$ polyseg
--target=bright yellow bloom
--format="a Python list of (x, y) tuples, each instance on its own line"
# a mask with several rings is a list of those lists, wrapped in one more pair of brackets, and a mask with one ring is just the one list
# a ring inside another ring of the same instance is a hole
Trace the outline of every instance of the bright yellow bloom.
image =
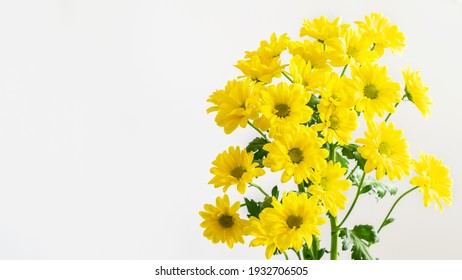
[(318, 137), (316, 132), (311, 128), (300, 125), (293, 129), (288, 129), (283, 133), (277, 135), (273, 142), (265, 145), (263, 149), (269, 152), (267, 156), (263, 161), (264, 166), (271, 168), (272, 173), (284, 169), (281, 179), (282, 182), (287, 182), (293, 177), (296, 184), (306, 181), (313, 168), (316, 168), (322, 165), (328, 155), (328, 151), (322, 148), (324, 140)]
[(208, 100), (216, 105), (209, 108), (207, 112), (218, 111), (215, 120), (218, 126), (223, 127), (226, 134), (233, 132), (238, 126), (245, 128), (248, 120), (255, 119), (259, 116), (258, 107), (260, 101), (259, 94), (260, 84), (257, 84), (249, 79), (229, 81), (224, 90), (220, 90), (213, 93)]
[(317, 93), (319, 90), (325, 83), (327, 76), (327, 71), (323, 70), (312, 68), (311, 63), (306, 61), (300, 56), (296, 54), (290, 61), (289, 67), (290, 71), (289, 72), (293, 79), (293, 82), (299, 84), (303, 85), (307, 91), (313, 93)]
[(280, 77), (282, 69), (280, 57), (276, 57), (268, 61), (262, 62), (262, 60), (259, 56), (255, 55), (249, 59), (243, 60), (239, 60), (235, 66), (242, 71), (245, 76), (257, 82), (270, 83), (274, 77)]
[(438, 205), (441, 212), (443, 208), (443, 204), (450, 207), (452, 203), (452, 180), (449, 174), (449, 168), (442, 164), (442, 160), (438, 159), (433, 155), (420, 152), (419, 161), (413, 160), (412, 165), (417, 175), (410, 180), (411, 184), (419, 187), (419, 191), (423, 193), (423, 199), (425, 207), (428, 207), (430, 203), (434, 202), (436, 208)]
[(348, 28), (340, 29), (340, 37), (328, 40), (326, 43), (330, 50), (331, 65), (336, 66), (343, 66), (347, 64), (355, 64), (357, 63), (362, 64), (375, 62), (378, 57), (376, 53), (370, 50), (372, 43), (371, 39), (362, 32), (350, 27)]
[(286, 34), (281, 35), (278, 39), (277, 34), (273, 33), (270, 38), (270, 42), (263, 40), (260, 43), (260, 47), (255, 51), (247, 51), (245, 57), (247, 58), (251, 58), (254, 56), (259, 56), (263, 63), (267, 64), (267, 62), (272, 60), (274, 57), (278, 57), (283, 51), (287, 49), (287, 46), (290, 39)]
[(365, 22), (360, 21), (354, 22), (358, 25), (359, 29), (365, 32), (367, 36), (369, 36), (374, 44), (374, 51), (380, 56), (382, 56), (384, 52), (384, 48), (389, 48), (393, 53), (397, 52), (401, 53), (404, 49), (406, 45), (404, 33), (400, 32), (397, 25), (391, 25), (389, 18), (385, 17), (379, 13), (371, 13), (370, 15), (365, 17)]
[(350, 80), (350, 88), (351, 94), (355, 94), (357, 97), (356, 111), (360, 112), (364, 112), (364, 116), (366, 120), (372, 120), (376, 113), (379, 117), (383, 117), (385, 112), (394, 113), (396, 103), (400, 102), (401, 98), (399, 91), (401, 86), (395, 82), (388, 76), (386, 67), (375, 64), (365, 64), (360, 67), (352, 66), (351, 70), (352, 80)]
[(222, 187), (224, 192), (232, 185), (237, 185), (237, 189), (239, 193), (244, 194), (246, 190), (246, 184), (252, 182), (254, 177), (261, 176), (265, 174), (264, 170), (257, 167), (258, 163), (253, 162), (253, 152), (248, 152), (244, 149), (241, 151), (240, 147), (234, 147), (230, 146), (228, 150), (221, 153), (217, 157), (212, 163), (215, 166), (210, 169), (210, 171), (214, 176), (209, 182), (209, 184), (213, 184), (215, 188)]
[(356, 139), (356, 142), (365, 146), (358, 147), (358, 151), (366, 160), (364, 171), (368, 173), (375, 169), (376, 169), (376, 178), (381, 179), (386, 173), (392, 181), (396, 176), (400, 181), (403, 176), (410, 174), (411, 157), (408, 151), (408, 146), (407, 142), (402, 136), (402, 130), (395, 130), (393, 122), (391, 122), (387, 125), (384, 121), (379, 125), (374, 121), (368, 122), (368, 131), (365, 132), (365, 138)]
[(347, 85), (345, 76), (341, 77), (335, 72), (330, 72), (330, 73), (324, 85), (320, 90), (321, 99), (320, 101), (322, 105), (327, 107), (331, 105), (350, 109), (353, 108), (356, 103), (356, 94), (350, 94), (350, 92), (346, 90), (346, 85)]
[(313, 38), (322, 42), (332, 38), (338, 37), (340, 27), (341, 17), (338, 17), (331, 22), (326, 16), (322, 16), (312, 20), (304, 19), (302, 27), (300, 31), (300, 36), (309, 36)]
[(347, 198), (344, 193), (351, 186), (351, 182), (341, 178), (347, 170), (346, 168), (342, 168), (340, 163), (334, 163), (330, 160), (326, 165), (312, 173), (309, 180), (312, 182), (307, 191), (312, 194), (315, 198), (319, 199), (325, 208), (332, 216), (336, 217), (339, 209), (345, 209), (345, 205)]
[(204, 211), (200, 211), (199, 214), (205, 220), (199, 225), (206, 230), (204, 230), (204, 236), (215, 244), (219, 242), (226, 243), (229, 248), (233, 247), (235, 243), (244, 243), (243, 234), (244, 236), (244, 229), (247, 225), (249, 221), (241, 219), (237, 212), (240, 207), (240, 202), (238, 201), (231, 206), (228, 196), (225, 194), (223, 198), (219, 197), (216, 198), (216, 206), (209, 204), (204, 205)]
[(419, 71), (412, 71), (410, 67), (406, 66), (402, 71), (405, 83), (405, 92), (409, 100), (414, 103), (426, 119), (431, 113), (430, 106), (432, 102), (431, 98), (425, 93), (428, 91), (428, 87), (424, 86)]
[(313, 68), (320, 69), (325, 69), (330, 70), (331, 68), (327, 62), (328, 58), (328, 54), (324, 48), (323, 42), (316, 41), (312, 42), (308, 40), (302, 41), (290, 41), (288, 47), (289, 51), (292, 56), (300, 55), (305, 61), (309, 62)]
[(342, 107), (329, 106), (325, 106), (321, 104), (317, 105), (321, 122), (313, 126), (313, 130), (320, 131), (324, 137), (327, 143), (333, 143), (335, 139), (342, 145), (347, 145), (351, 141), (353, 132), (358, 126), (357, 117), (357, 113), (350, 109)]
[(250, 242), (249, 246), (255, 247), (258, 246), (266, 246), (265, 256), (268, 259), (272, 257), (276, 249), (276, 246), (274, 242), (274, 238), (271, 232), (263, 226), (263, 223), (258, 219), (254, 217), (250, 217), (250, 224), (247, 228), (248, 234), (256, 237)]
[(282, 196), (282, 203), (273, 197), (272, 208), (266, 208), (261, 212), (259, 216), (264, 228), (274, 236), (274, 242), (278, 250), (284, 253), (289, 247), (299, 251), (305, 241), (309, 248), (312, 242), (312, 235), (321, 235), (321, 231), (317, 228), (328, 220), (320, 216), (324, 213), (323, 207), (318, 205), (318, 200), (314, 198), (308, 198), (307, 193), (298, 194), (291, 192)]
[(277, 86), (271, 85), (262, 90), (261, 97), (262, 100), (260, 108), (261, 113), (269, 120), (271, 128), (270, 132), (270, 136), (273, 137), (273, 135), (286, 127), (295, 127), (302, 123), (307, 123), (310, 119), (313, 111), (310, 107), (306, 106), (309, 100), (308, 94), (304, 91), (303, 85), (295, 84), (288, 85), (284, 82), (280, 82)]

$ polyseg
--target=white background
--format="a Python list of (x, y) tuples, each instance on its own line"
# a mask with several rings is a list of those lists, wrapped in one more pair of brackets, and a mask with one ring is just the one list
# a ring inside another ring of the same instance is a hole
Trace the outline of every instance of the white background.
[[(217, 154), (231, 145), (243, 145), (257, 135), (248, 128), (227, 136), (214, 122), (214, 114), (206, 115), (207, 96), (240, 74), (233, 65), (243, 57), (245, 50), (253, 50), (273, 32), (297, 38), (303, 19), (325, 15), (331, 18), (342, 15), (344, 23), (359, 20), (372, 11), (382, 12), (406, 34), (408, 46), (403, 56), (386, 56), (381, 62), (387, 64), (393, 77), (401, 82), (400, 67), (407, 65), (419, 69), (434, 101), (432, 118), (425, 120), (411, 104), (400, 105), (398, 113), (392, 117), (398, 127), (402, 127), (415, 157), (420, 149), (435, 154), (449, 166), (454, 180), (454, 205), (440, 213), (432, 208), (424, 208), (421, 194), (416, 192), (401, 203), (393, 215), (398, 220), (381, 232), (381, 242), (373, 248), (374, 255), (383, 259), (460, 259), (462, 230), (461, 149), (462, 90), (461, 85), (462, 2), (454, 0), (434, 1), (117, 1), (62, 0), (47, 1), (0, 1), (0, 259), (264, 259), (263, 249), (238, 245), (231, 251), (224, 245), (214, 245), (203, 237), (198, 213), (205, 203), (212, 203), (222, 192), (208, 185), (211, 162)], [(377, 227), (393, 200), (388, 198), (377, 205), (374, 198), (364, 196), (347, 224), (370, 223)], [(400, 192), (410, 187), (404, 180)], [(251, 191), (248, 196), (259, 198), (259, 194)], [(230, 189), (230, 196), (238, 198), (234, 189)], [(327, 238), (329, 228), (323, 228)]]

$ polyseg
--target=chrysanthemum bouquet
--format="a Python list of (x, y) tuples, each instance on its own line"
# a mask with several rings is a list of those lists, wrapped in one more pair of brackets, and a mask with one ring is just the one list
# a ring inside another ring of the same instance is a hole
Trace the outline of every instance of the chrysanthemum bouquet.
[[(200, 214), (203, 219), (204, 236), (214, 243), (222, 242), (232, 248), (235, 243), (244, 243), (243, 236), (251, 236), (250, 246), (266, 246), (266, 257), (270, 258), (276, 254), (283, 254), (288, 258), (287, 250), (292, 250), (299, 259), (318, 260), (328, 253), (331, 259), (338, 259), (340, 240), (343, 250), (350, 250), (352, 259), (375, 259), (369, 252), (369, 247), (378, 242), (378, 233), (394, 220), (390, 215), (397, 203), (406, 195), (418, 189), (422, 194), (425, 207), (432, 203), (440, 209), (451, 204), (452, 181), (447, 168), (434, 156), (421, 152), (418, 159), (412, 159), (402, 131), (389, 119), (401, 102), (408, 101), (416, 105), (425, 118), (429, 116), (432, 102), (418, 72), (408, 67), (402, 69), (403, 84), (396, 82), (388, 75), (386, 66), (380, 64), (379, 60), (387, 49), (394, 53), (401, 53), (405, 46), (405, 36), (389, 19), (378, 13), (373, 13), (352, 24), (341, 24), (340, 18), (330, 21), (324, 17), (304, 21), (300, 33), (302, 40), (292, 40), (285, 34), (279, 36), (272, 34), (269, 41), (262, 41), (258, 50), (246, 52), (245, 59), (238, 61), (236, 66), (244, 75), (228, 82), (224, 89), (215, 91), (208, 100), (212, 105), (207, 112), (216, 112), (215, 122), (229, 135), (239, 127), (251, 127), (258, 136), (244, 147), (232, 146), (217, 156), (210, 171), (214, 175), (209, 184), (226, 192), (232, 185), (244, 196), (248, 187), (256, 188), (263, 194), (259, 200), (243, 197), (241, 201), (231, 202), (227, 194), (216, 199), (215, 205), (206, 204)], [(409, 182), (412, 187), (402, 193), (383, 220), (375, 228), (371, 225), (357, 225), (351, 228), (344, 227), (354, 208), (359, 198), (366, 193), (374, 195), (379, 199), (398, 192), (394, 182), (411, 175), (412, 170), (414, 175)], [(256, 181), (267, 172), (280, 172), (280, 186), (259, 186)], [(353, 133), (358, 127), (362, 116), (367, 127), (363, 138), (353, 139)], [(330, 238), (330, 248), (321, 248), (320, 239), (326, 235)], [(356, 189), (354, 199), (347, 203), (346, 191), (352, 187)], [(322, 234), (319, 226), (330, 221), (330, 232)], [(247, 210), (247, 217), (242, 217), (238, 212), (242, 208)], [(291, 189), (282, 191), (281, 185), (289, 185)]]

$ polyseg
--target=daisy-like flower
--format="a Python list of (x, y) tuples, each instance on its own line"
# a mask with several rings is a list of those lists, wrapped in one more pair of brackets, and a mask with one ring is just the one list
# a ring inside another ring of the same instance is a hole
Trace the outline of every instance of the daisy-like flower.
[(203, 228), (205, 228), (203, 235), (215, 244), (219, 242), (226, 243), (229, 248), (233, 248), (235, 243), (244, 243), (244, 230), (249, 221), (241, 219), (237, 212), (241, 206), (239, 200), (230, 206), (229, 197), (225, 194), (223, 198), (221, 197), (216, 197), (216, 205), (206, 204), (204, 206), (204, 211), (200, 211), (199, 214), (205, 220), (199, 225)]
[(356, 103), (356, 95), (351, 93), (345, 89), (347, 85), (345, 76), (341, 77), (335, 72), (330, 72), (323, 87), (321, 87), (320, 92), (321, 99), (320, 101), (322, 105), (327, 107), (332, 106), (336, 106), (350, 109), (353, 108)]
[(344, 193), (351, 186), (351, 182), (341, 178), (347, 170), (346, 168), (342, 168), (340, 163), (334, 163), (330, 160), (326, 165), (312, 173), (309, 180), (312, 182), (307, 191), (312, 194), (315, 198), (319, 199), (325, 208), (332, 216), (336, 217), (339, 209), (345, 209), (345, 205), (347, 198)]
[(413, 160), (412, 165), (417, 175), (410, 180), (411, 184), (419, 187), (419, 191), (423, 193), (423, 199), (425, 207), (428, 207), (430, 203), (435, 202), (435, 208), (438, 206), (441, 212), (443, 209), (443, 204), (449, 207), (452, 203), (452, 180), (449, 175), (449, 168), (442, 164), (442, 160), (438, 159), (433, 155), (431, 155), (421, 152), (419, 157), (419, 161)]
[(350, 109), (342, 107), (329, 106), (325, 106), (322, 104), (318, 104), (319, 115), (322, 123), (314, 124), (313, 129), (317, 131), (321, 131), (324, 138), (328, 143), (333, 143), (335, 139), (342, 145), (347, 145), (351, 141), (353, 132), (358, 126), (357, 117), (357, 113)]
[(247, 58), (251, 58), (254, 56), (258, 56), (263, 62), (272, 60), (274, 57), (278, 57), (283, 51), (287, 49), (288, 41), (289, 43), (289, 38), (286, 34), (282, 34), (278, 39), (276, 33), (272, 33), (271, 37), (269, 42), (263, 39), (260, 43), (260, 47), (255, 51), (247, 51), (245, 57)]
[(209, 108), (207, 112), (218, 111), (215, 120), (218, 126), (223, 127), (226, 134), (230, 134), (239, 126), (243, 128), (247, 126), (247, 121), (255, 119), (258, 117), (259, 93), (260, 84), (257, 84), (249, 79), (229, 81), (224, 90), (217, 91), (211, 95), (208, 101), (213, 103), (216, 105)]
[(327, 76), (327, 72), (323, 69), (318, 69), (312, 68), (311, 63), (306, 61), (300, 56), (296, 54), (291, 60), (289, 65), (290, 73), (293, 78), (293, 82), (304, 86), (306, 90), (312, 93), (317, 93), (319, 90), (325, 83)]
[(282, 69), (280, 57), (276, 57), (269, 60), (266, 58), (263, 59), (256, 55), (244, 60), (239, 60), (235, 66), (247, 77), (257, 82), (270, 83), (274, 77), (280, 77)]
[(324, 44), (318, 41), (311, 42), (311, 41), (305, 39), (304, 41), (290, 41), (288, 45), (289, 52), (293, 56), (300, 55), (305, 61), (309, 62), (313, 68), (330, 70), (331, 68), (327, 62), (328, 58), (328, 54), (325, 49)]
[(351, 93), (357, 96), (356, 112), (364, 112), (364, 116), (366, 120), (372, 120), (376, 113), (379, 117), (383, 117), (385, 112), (394, 113), (396, 103), (400, 102), (401, 98), (399, 91), (400, 87), (399, 83), (394, 82), (387, 74), (387, 70), (385, 66), (380, 66), (376, 64), (366, 64), (359, 67), (352, 65), (351, 72), (352, 78), (349, 89)]
[(349, 27), (340, 30), (340, 37), (326, 41), (326, 45), (331, 49), (330, 52), (331, 64), (334, 66), (343, 66), (347, 64), (355, 64), (357, 63), (362, 64), (375, 62), (378, 57), (376, 53), (370, 50), (372, 43), (371, 39), (363, 33), (353, 28)]
[(316, 132), (311, 128), (300, 125), (292, 129), (287, 129), (282, 133), (277, 135), (272, 143), (267, 144), (262, 148), (269, 152), (267, 156), (263, 161), (264, 166), (271, 168), (272, 173), (280, 170), (284, 170), (280, 180), (287, 183), (293, 176), (295, 184), (299, 184), (307, 179), (313, 168), (316, 168), (322, 165), (329, 153), (326, 149), (322, 148), (324, 140), (318, 137)]
[(258, 163), (253, 162), (253, 152), (248, 152), (244, 149), (241, 151), (240, 147), (234, 147), (230, 146), (228, 150), (221, 153), (217, 157), (212, 163), (215, 166), (210, 169), (210, 171), (214, 176), (209, 182), (209, 184), (213, 184), (215, 188), (223, 187), (223, 192), (226, 192), (231, 185), (237, 185), (237, 189), (239, 193), (244, 194), (246, 190), (246, 184), (252, 182), (254, 177), (262, 176), (266, 173), (262, 168), (258, 168)]
[(265, 255), (267, 259), (271, 258), (276, 250), (276, 246), (274, 242), (274, 238), (272, 233), (268, 229), (264, 227), (262, 222), (258, 219), (254, 217), (250, 217), (249, 225), (246, 229), (247, 233), (255, 238), (250, 242), (249, 246), (253, 247), (260, 246), (266, 246)]
[(313, 111), (310, 107), (306, 106), (309, 100), (308, 94), (305, 91), (303, 86), (296, 84), (287, 85), (285, 82), (281, 82), (277, 86), (271, 85), (263, 89), (261, 93), (261, 103), (260, 110), (263, 116), (265, 116), (269, 121), (271, 127), (270, 134), (271, 137), (280, 130), (286, 127), (295, 127), (302, 123), (307, 123), (310, 119)]
[(368, 173), (375, 169), (376, 169), (376, 177), (379, 181), (386, 173), (391, 181), (396, 177), (401, 180), (403, 176), (410, 174), (411, 157), (408, 151), (408, 146), (407, 142), (402, 136), (402, 130), (395, 130), (393, 122), (391, 122), (387, 125), (384, 121), (379, 125), (374, 121), (368, 122), (368, 131), (365, 132), (365, 138), (356, 139), (356, 142), (365, 146), (358, 147), (358, 151), (366, 160), (364, 171)]
[(402, 72), (405, 84), (405, 92), (409, 100), (414, 103), (426, 119), (431, 113), (430, 106), (432, 103), (430, 96), (426, 94), (428, 87), (424, 86), (419, 71), (412, 71), (410, 67), (408, 66), (402, 70)]
[(279, 251), (284, 252), (289, 248), (293, 248), (298, 251), (302, 246), (305, 241), (309, 248), (312, 243), (312, 235), (322, 235), (318, 227), (328, 221), (321, 216), (324, 212), (323, 206), (318, 205), (318, 200), (314, 198), (308, 198), (307, 193), (297, 194), (294, 192), (290, 192), (283, 195), (281, 204), (275, 197), (272, 203), (273, 208), (266, 208), (261, 212), (259, 216), (264, 228), (272, 234), (274, 238), (274, 243)]
[(341, 17), (338, 17), (331, 22), (326, 16), (322, 16), (312, 20), (304, 19), (302, 27), (300, 31), (300, 35), (301, 37), (305, 36), (309, 36), (319, 41), (323, 42), (329, 39), (337, 37), (339, 32), (340, 27)]
[(365, 17), (365, 22), (359, 21), (355, 22), (358, 26), (360, 30), (364, 31), (368, 37), (370, 37), (374, 45), (374, 51), (380, 56), (382, 56), (384, 52), (384, 48), (389, 48), (393, 53), (397, 52), (401, 53), (404, 49), (406, 45), (404, 33), (400, 32), (397, 25), (391, 25), (389, 18), (385, 17), (379, 13), (372, 13)]

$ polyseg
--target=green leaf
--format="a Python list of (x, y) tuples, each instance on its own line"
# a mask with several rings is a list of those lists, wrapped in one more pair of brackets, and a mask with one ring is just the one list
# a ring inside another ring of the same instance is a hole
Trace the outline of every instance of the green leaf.
[(374, 260), (375, 258), (370, 254), (369, 250), (369, 246), (378, 242), (379, 238), (371, 225), (357, 225), (351, 231), (345, 228), (341, 229), (339, 233), (339, 237), (342, 238), (342, 250), (349, 250), (351, 247), (351, 258), (355, 260)]
[(261, 202), (257, 202), (252, 199), (250, 199), (244, 198), (245, 204), (249, 214), (247, 215), (248, 217), (249, 218), (253, 216), (258, 218), (260, 213), (262, 209), (261, 208), (262, 204)]
[(393, 218), (388, 218), (383, 224), (382, 228), (392, 223), (392, 221), (393, 223), (395, 219)]
[(344, 155), (347, 159), (351, 159), (356, 161), (358, 165), (361, 170), (364, 170), (364, 166), (366, 161), (360, 154), (357, 150), (357, 148), (360, 146), (356, 144), (350, 144), (342, 147), (342, 155)]
[(279, 195), (279, 191), (277, 185), (276, 187), (275, 185), (271, 191), (271, 195), (277, 199), (278, 199)]
[(393, 183), (389, 181), (383, 180), (378, 181), (373, 178), (368, 176), (364, 179), (362, 190), (361, 188), (361, 193), (368, 193), (375, 196), (377, 200), (382, 198), (388, 193), (391, 195), (395, 195), (397, 192), (397, 188)]
[(249, 143), (245, 150), (248, 152), (254, 152), (254, 161), (259, 162), (260, 161), (267, 156), (268, 152), (267, 151), (263, 149), (263, 146), (268, 143), (269, 143), (266, 139), (261, 137), (257, 137)]
[(348, 168), (349, 164), (349, 163), (348, 159), (344, 157), (337, 151), (336, 154), (336, 158), (335, 156), (336, 162), (340, 162), (340, 163), (343, 168)]

